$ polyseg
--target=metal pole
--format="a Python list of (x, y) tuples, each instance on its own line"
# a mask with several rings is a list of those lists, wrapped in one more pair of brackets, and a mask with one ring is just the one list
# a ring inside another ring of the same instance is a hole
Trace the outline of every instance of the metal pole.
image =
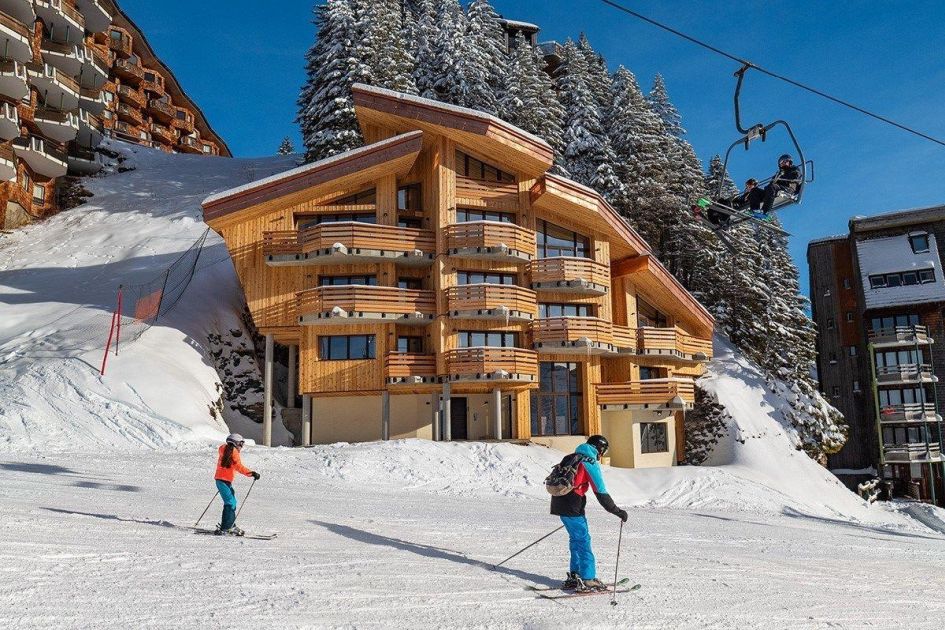
[(530, 548), (564, 528), (564, 525), (562, 525), (545, 535), (540, 538), (501, 562), (492, 566), (493, 570), (498, 568), (508, 561), (524, 552), (525, 551)]
[(311, 404), (312, 400), (310, 395), (303, 394), (302, 399), (301, 441), (303, 446), (308, 446), (311, 442)]
[(502, 416), (501, 393), (501, 389), (497, 387), (492, 392), (492, 412), (493, 420), (495, 425), (494, 430), (496, 440), (502, 440)]
[(274, 343), (273, 333), (268, 333), (265, 339), (264, 387), (264, 407), (263, 430), (263, 444), (268, 447), (271, 446), (272, 432), (272, 424), (273, 406), (272, 401), (273, 391), (273, 365)]
[(100, 373), (101, 376), (104, 376), (107, 359), (113, 336), (115, 324), (115, 320), (117, 313), (113, 312), (110, 325), (109, 334), (106, 345), (101, 368)]
[(382, 394), (381, 440), (388, 441), (390, 438), (390, 396), (389, 392), (385, 390)]
[(219, 494), (219, 490), (217, 490), (210, 502), (195, 523), (194, 528), (196, 528)]
[(612, 607), (617, 605), (616, 597), (620, 555), (622, 539), (622, 533), (624, 522), (625, 521), (621, 520), (618, 538), (618, 544), (615, 567), (615, 572), (613, 590), (613, 596), (611, 602)]
[[(256, 479), (254, 478), (252, 483), (240, 506), (237, 512), (236, 517), (237, 519), (246, 502), (254, 486)], [(234, 521), (235, 523), (235, 518)]]
[(115, 355), (118, 356), (118, 351), (120, 338), (120, 334), (122, 306), (122, 298), (123, 288), (120, 284), (118, 291), (117, 311), (115, 343)]
[(447, 381), (443, 383), (443, 404), (441, 416), (442, 429), (441, 433), (443, 441), (451, 441), (451, 402), (450, 404), (451, 387), (450, 383)]

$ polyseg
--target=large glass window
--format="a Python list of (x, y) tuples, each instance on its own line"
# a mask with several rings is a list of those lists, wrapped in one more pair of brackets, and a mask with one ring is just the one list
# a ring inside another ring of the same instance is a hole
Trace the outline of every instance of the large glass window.
[(474, 158), (458, 150), (455, 155), (456, 159), (456, 168), (457, 174), (469, 178), (498, 183), (515, 183), (514, 176), (499, 169)]
[(922, 403), (926, 402), (930, 399), (927, 395), (924, 388), (918, 387), (913, 388), (881, 389), (878, 390), (879, 403), (881, 408), (909, 404)]
[(913, 252), (917, 254), (931, 251), (930, 250), (929, 239), (928, 234), (924, 233), (909, 235), (909, 241)]
[(369, 205), (376, 204), (376, 189), (368, 189), (346, 197), (335, 200), (330, 203), (330, 205)]
[(667, 378), (667, 372), (665, 368), (661, 368), (645, 366), (639, 367), (640, 373), (640, 380), (649, 380)]
[(583, 395), (579, 363), (555, 362), (539, 362), (539, 389), (532, 392), (531, 399), (531, 422), (532, 434), (539, 436), (562, 435), (576, 435), (582, 432), (582, 401)]
[(554, 257), (590, 257), (590, 246), (588, 237), (583, 236), (571, 231), (540, 219), (537, 223), (537, 254), (539, 258)]
[(493, 284), (497, 284), (512, 285), (516, 284), (517, 279), (515, 274), (469, 271), (459, 271), (457, 274), (457, 281), (459, 285), (476, 284), (486, 283)]
[(418, 336), (399, 336), (397, 340), (397, 352), (402, 353), (423, 353), (423, 338)]
[(515, 214), (513, 213), (489, 210), (469, 208), (457, 208), (456, 212), (457, 216), (457, 222), (488, 221), (511, 223), (515, 223)]
[[(883, 427), (883, 441), (885, 445), (925, 444), (929, 439), (925, 426), (920, 426), (900, 427)], [(931, 441), (937, 442), (937, 438)]]
[(641, 298), (637, 297), (637, 325), (640, 327), (652, 327), (663, 328), (668, 327), (668, 320), (667, 316)]
[(519, 347), (518, 342), (518, 333), (512, 332), (478, 331), (459, 331), (458, 338), (459, 347), (463, 348), (472, 347)]
[(667, 423), (663, 422), (648, 423), (640, 423), (641, 445), (641, 453), (661, 453), (668, 452)]
[(869, 277), (871, 289), (890, 287), (909, 286), (922, 283), (930, 283), (935, 282), (935, 273), (933, 269), (922, 269), (922, 270), (899, 272), (875, 275)]
[(397, 286), (402, 289), (419, 290), (423, 288), (423, 281), (421, 278), (399, 277)]
[(343, 335), (339, 336), (324, 336), (319, 338), (320, 360), (359, 360), (375, 358), (375, 335)]
[(319, 286), (332, 286), (355, 285), (377, 286), (377, 279), (375, 275), (341, 275), (337, 276), (319, 276)]
[(921, 354), (914, 349), (906, 349), (908, 350), (875, 351), (876, 368), (891, 367), (921, 363)]
[(325, 214), (302, 216), (298, 218), (298, 228), (301, 229), (312, 226), (326, 223), (347, 222), (356, 222), (372, 224), (376, 223), (376, 213), (332, 213), (330, 214)]
[(539, 303), (539, 318), (566, 317), (588, 317), (593, 315), (592, 305), (584, 304), (554, 303)]
[(397, 209), (403, 211), (422, 211), (422, 201), (420, 184), (412, 184), (400, 187), (397, 192)]

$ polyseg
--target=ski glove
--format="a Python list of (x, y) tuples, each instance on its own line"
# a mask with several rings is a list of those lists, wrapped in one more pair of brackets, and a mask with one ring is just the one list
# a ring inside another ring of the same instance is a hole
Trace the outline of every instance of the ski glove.
[(251, 475), (255, 481), (256, 480), (260, 479), (260, 474), (257, 472), (252, 470)]
[(618, 511), (614, 513), (622, 520), (622, 522), (626, 523), (628, 519), (628, 515), (627, 511), (622, 509), (618, 509)]

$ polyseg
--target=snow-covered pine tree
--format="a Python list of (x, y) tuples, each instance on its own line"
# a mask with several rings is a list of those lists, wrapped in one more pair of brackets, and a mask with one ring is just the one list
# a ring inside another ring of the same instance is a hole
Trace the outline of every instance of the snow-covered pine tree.
[(435, 84), (438, 76), (438, 71), (435, 65), (435, 43), (439, 30), (437, 22), (437, 6), (433, 0), (417, 0), (413, 13), (414, 34), (411, 38), (411, 51), (415, 60), (413, 75), (414, 81), (419, 95), (425, 98), (436, 98)]
[(400, 0), (354, 0), (361, 38), (357, 48), (359, 58), (366, 67), (366, 81), (372, 85), (410, 94), (417, 94), (417, 88), (413, 76), (415, 62), (409, 48)]
[(578, 49), (583, 55), (587, 64), (588, 72), (588, 83), (599, 107), (606, 117), (612, 106), (611, 76), (607, 68), (606, 60), (590, 44), (586, 34), (582, 32), (577, 43)]
[(692, 465), (699, 465), (705, 462), (716, 444), (727, 432), (732, 417), (718, 401), (716, 395), (705, 390), (697, 385), (695, 393), (695, 403), (692, 411), (686, 414), (685, 425), (685, 452), (686, 462)]
[(469, 91), (462, 105), (492, 114), (498, 114), (498, 101), (505, 89), (506, 67), (508, 55), (505, 49), (505, 36), (498, 15), (488, 0), (473, 0), (467, 9), (464, 52), (461, 66)]
[(686, 132), (681, 123), (681, 117), (677, 109), (670, 101), (664, 80), (661, 74), (657, 74), (654, 79), (653, 85), (647, 99), (650, 104), (651, 108), (661, 119), (667, 132), (677, 138), (681, 138)]
[(360, 36), (357, 30), (357, 21), (349, 0), (329, 0), (316, 9), (317, 40), (307, 54), (307, 79), (297, 102), (298, 112), (296, 120), (300, 125), (306, 151), (305, 160), (309, 162), (357, 147), (362, 141), (351, 97), (351, 85), (365, 78), (363, 65), (358, 60), (356, 49)]
[(721, 156), (718, 153), (711, 158), (708, 171), (704, 178), (706, 192), (714, 198), (719, 196), (729, 198), (739, 193), (739, 189), (729, 175), (724, 166)]
[(432, 63), (424, 64), (424, 72), (429, 71), (432, 78), (432, 89), (425, 88), (428, 97), (452, 104), (463, 105), (469, 89), (465, 82), (465, 74), (463, 56), (465, 52), (465, 26), (466, 16), (457, 0), (438, 0), (436, 7), (434, 37), (432, 41)]
[(288, 155), (293, 154), (295, 150), (290, 138), (286, 135), (281, 142), (278, 148), (277, 153), (279, 155)]

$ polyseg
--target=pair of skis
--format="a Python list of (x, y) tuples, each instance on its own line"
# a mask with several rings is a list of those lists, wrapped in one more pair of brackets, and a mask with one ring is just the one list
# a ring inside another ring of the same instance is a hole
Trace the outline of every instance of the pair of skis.
[[(277, 534), (243, 534), (242, 536), (238, 536), (230, 534), (222, 534), (221, 537), (242, 538), (256, 540), (271, 540), (277, 537)], [(192, 528), (195, 534), (212, 535), (217, 535), (217, 530), (213, 529), (198, 528)]]
[[(749, 211), (738, 210), (717, 201), (712, 201), (702, 198), (695, 208), (695, 213), (698, 219), (711, 230), (723, 243), (730, 250), (734, 250), (734, 245), (727, 234), (727, 230), (741, 223), (749, 222), (758, 227), (772, 231), (782, 236), (790, 236), (789, 233), (767, 220), (756, 217)], [(709, 220), (706, 214), (710, 211), (720, 213), (730, 218), (726, 224), (716, 224)]]
[(642, 587), (639, 583), (626, 587), (630, 582), (629, 578), (623, 578), (615, 583), (606, 584), (607, 590), (570, 591), (566, 591), (558, 587), (543, 587), (532, 585), (525, 586), (526, 590), (536, 593), (541, 598), (554, 600), (583, 597), (608, 594), (633, 592), (638, 590)]

